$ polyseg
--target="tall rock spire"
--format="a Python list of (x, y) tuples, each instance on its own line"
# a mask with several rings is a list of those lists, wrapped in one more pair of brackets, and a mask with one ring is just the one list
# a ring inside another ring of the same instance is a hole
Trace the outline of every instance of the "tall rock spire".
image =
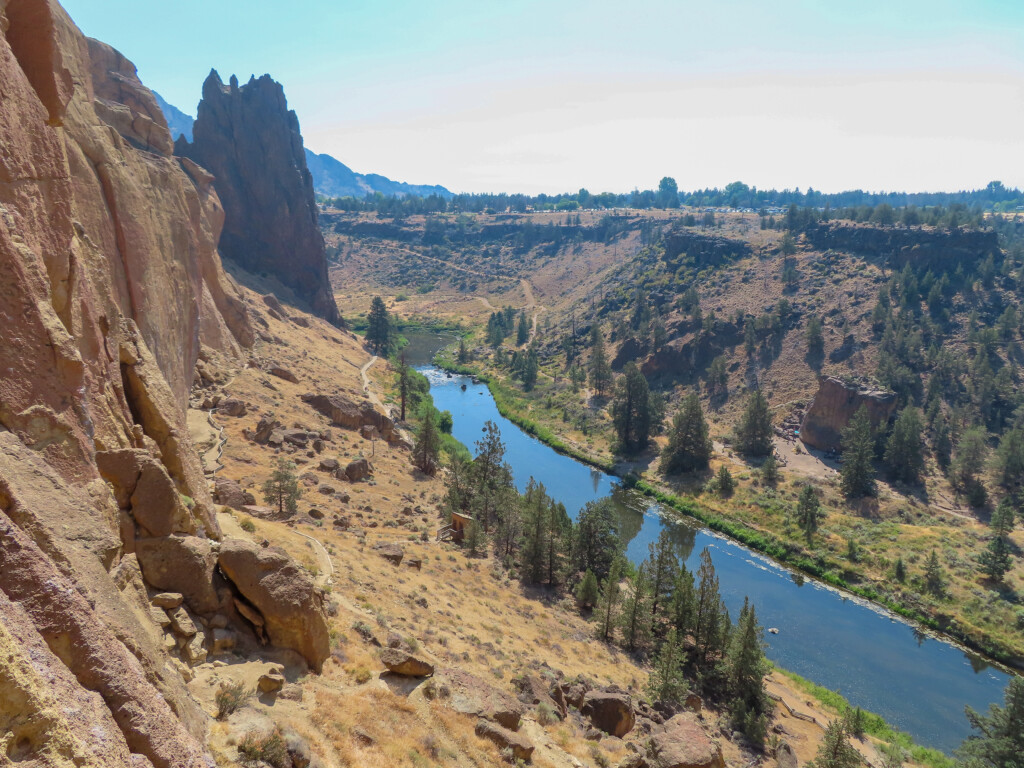
[(179, 136), (174, 153), (192, 159), (215, 175), (214, 185), (225, 210), (225, 223), (219, 246), (221, 254), (250, 272), (271, 274), (287, 286), (317, 314), (335, 324), (342, 324), (328, 278), (324, 241), (317, 223), (318, 217), (311, 176), (307, 168), (297, 115), (288, 109), (282, 86), (266, 74), (241, 86), (233, 75), (227, 87), (214, 69), (205, 81), (191, 144)]

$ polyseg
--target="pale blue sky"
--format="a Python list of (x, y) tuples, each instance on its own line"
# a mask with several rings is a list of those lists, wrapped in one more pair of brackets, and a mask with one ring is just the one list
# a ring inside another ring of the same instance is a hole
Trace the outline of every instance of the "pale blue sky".
[(827, 0), (582, 1), (482, 0), (292, 2), (217, 0), (64, 0), (65, 7), (85, 33), (111, 43), (137, 64), (142, 81), (193, 115), (203, 80), (212, 66), (226, 77), (268, 73), (283, 83), (309, 148), (333, 155), (355, 169), (418, 183), (439, 183), (458, 191), (617, 191), (655, 186), (662, 175), (674, 175), (681, 188), (721, 185), (739, 179), (758, 186), (934, 190), (981, 186), (993, 179), (1024, 187), (1024, 0)]

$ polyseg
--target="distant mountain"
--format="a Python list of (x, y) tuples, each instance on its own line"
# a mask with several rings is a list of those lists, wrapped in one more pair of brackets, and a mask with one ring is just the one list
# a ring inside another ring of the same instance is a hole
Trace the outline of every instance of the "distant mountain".
[(408, 195), (425, 196), (436, 194), (448, 199), (454, 195), (442, 185), (416, 185), (394, 181), (378, 174), (358, 174), (332, 156), (325, 154), (316, 154), (306, 148), (307, 165), (313, 177), (314, 187), (317, 193), (331, 197), (353, 196), (361, 198), (369, 193), (380, 192), (384, 195), (403, 197)]
[(193, 136), (192, 131), (194, 120), (191, 116), (183, 112), (176, 107), (170, 104), (158, 93), (153, 91), (154, 96), (167, 121), (171, 132), (172, 140), (176, 140), (179, 135), (184, 135), (187, 140), (191, 143)]
[[(434, 193), (449, 200), (454, 194), (441, 185), (416, 185), (394, 181), (378, 174), (358, 174), (330, 155), (314, 153), (307, 148), (305, 153), (307, 165), (312, 176), (315, 193), (330, 197), (351, 196), (361, 198), (368, 194), (379, 192), (388, 197), (413, 195), (426, 197)], [(154, 91), (154, 95), (168, 122), (172, 137), (175, 141), (182, 134), (191, 144), (194, 118), (170, 104)]]

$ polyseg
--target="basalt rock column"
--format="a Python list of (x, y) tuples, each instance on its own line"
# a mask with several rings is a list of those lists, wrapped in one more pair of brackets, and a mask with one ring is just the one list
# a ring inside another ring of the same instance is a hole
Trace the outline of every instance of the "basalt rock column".
[(225, 210), (225, 223), (220, 242), (220, 253), (250, 272), (271, 274), (289, 287), (318, 314), (334, 324), (342, 322), (328, 280), (324, 241), (318, 226), (318, 217), (311, 177), (307, 166), (296, 112), (288, 110), (283, 88), (267, 74), (240, 87), (234, 75), (226, 87), (215, 70), (211, 72), (204, 84), (191, 144), (181, 136), (174, 147), (177, 154), (191, 159), (214, 174), (214, 185)]

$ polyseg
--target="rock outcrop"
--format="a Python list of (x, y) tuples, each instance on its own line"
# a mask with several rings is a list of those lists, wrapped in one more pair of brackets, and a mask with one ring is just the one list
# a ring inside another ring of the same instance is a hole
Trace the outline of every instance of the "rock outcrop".
[(595, 727), (608, 734), (620, 738), (631, 731), (636, 722), (636, 718), (633, 708), (632, 697), (628, 694), (615, 691), (599, 690), (586, 693), (580, 712), (588, 718)]
[(819, 388), (807, 411), (800, 429), (800, 438), (806, 445), (820, 450), (831, 451), (840, 450), (842, 431), (861, 407), (865, 405), (873, 426), (884, 424), (894, 412), (896, 405), (896, 397), (894, 393), (870, 388), (847, 382), (835, 377), (822, 377), (819, 382)]
[(662, 726), (656, 726), (652, 731), (646, 752), (648, 756), (646, 762), (647, 768), (724, 768), (725, 764), (720, 746), (710, 738), (694, 714), (688, 712), (675, 715)]
[(317, 673), (331, 652), (323, 596), (310, 577), (283, 551), (275, 547), (262, 548), (251, 542), (235, 539), (226, 539), (221, 545), (218, 561), (219, 567), (245, 600), (257, 610), (263, 622), (254, 622), (263, 628), (273, 644), (298, 651)]
[(959, 229), (948, 230), (917, 227), (913, 228), (877, 226), (831, 222), (816, 224), (805, 231), (806, 239), (817, 249), (843, 251), (885, 260), (892, 268), (901, 268), (907, 264), (923, 270), (930, 268), (937, 272), (956, 269), (957, 265), (967, 263), (981, 263), (988, 255), (999, 253), (998, 234), (994, 231)]
[(401, 439), (391, 419), (378, 411), (368, 400), (357, 403), (342, 395), (307, 394), (302, 396), (303, 401), (331, 420), (332, 424), (346, 429), (359, 430), (365, 427), (372, 427), (380, 437), (390, 443), (397, 442)]
[(226, 86), (216, 72), (212, 70), (203, 87), (191, 144), (180, 136), (174, 151), (209, 170), (224, 208), (225, 221), (220, 243), (221, 254), (252, 273), (270, 273), (287, 286), (318, 315), (337, 325), (341, 321), (328, 278), (324, 240), (320, 231), (311, 175), (308, 171), (296, 113), (288, 110), (283, 88), (267, 74), (240, 87), (234, 75)]
[[(131, 63), (108, 45), (84, 37), (55, 0), (0, 0), (0, 327), (0, 585), (0, 727), (14, 739), (2, 742), (4, 754), (27, 764), (179, 767), (213, 765), (204, 745), (208, 718), (183, 686), (185, 667), (170, 651), (195, 664), (205, 659), (205, 621), (220, 618), (219, 630), (230, 633), (221, 603), (231, 604), (231, 592), (215, 573), (220, 532), (205, 478), (186, 426), (188, 399), (201, 356), (240, 362), (255, 336), (241, 291), (223, 270), (217, 248), (225, 215), (210, 174), (191, 159), (174, 157), (165, 119)], [(175, 594), (158, 600), (174, 610), (178, 628), (196, 630), (168, 646), (164, 628), (174, 632), (175, 619), (147, 596), (152, 589)], [(261, 581), (273, 581), (275, 567), (285, 571), (294, 595), (302, 584), (281, 561), (273, 561)], [(311, 642), (325, 646), (313, 623)]]

